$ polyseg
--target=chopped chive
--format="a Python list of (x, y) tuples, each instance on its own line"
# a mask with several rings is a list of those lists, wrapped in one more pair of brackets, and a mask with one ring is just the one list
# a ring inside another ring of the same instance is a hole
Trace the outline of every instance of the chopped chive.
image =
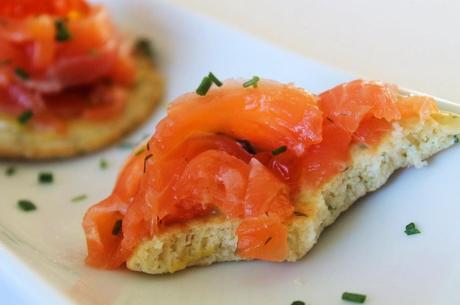
[(65, 21), (61, 19), (55, 21), (55, 29), (56, 31), (55, 36), (55, 40), (59, 42), (64, 42), (70, 40), (72, 37), (70, 32)]
[(27, 71), (23, 69), (18, 67), (18, 68), (15, 69), (15, 73), (17, 77), (23, 80), (27, 80), (31, 77), (30, 76)]
[(87, 199), (87, 195), (86, 194), (82, 194), (77, 196), (76, 196), (71, 199), (72, 202), (76, 202), (81, 201)]
[(144, 160), (144, 166), (143, 171), (145, 174), (146, 170), (147, 161), (154, 155), (150, 154), (146, 156)]
[(26, 212), (32, 211), (37, 209), (37, 208), (35, 204), (28, 200), (20, 199), (22, 200), (18, 200), (17, 205), (20, 209)]
[(115, 221), (112, 231), (112, 235), (119, 235), (121, 233), (122, 229), (122, 219), (119, 219)]
[(364, 303), (366, 299), (366, 295), (353, 293), (348, 292), (344, 292), (342, 295), (342, 299), (348, 301), (358, 303)]
[(6, 167), (5, 174), (7, 176), (13, 176), (16, 172), (16, 168), (12, 166), (11, 166), (7, 168)]
[(273, 150), (272, 151), (272, 155), (275, 156), (284, 152), (287, 150), (287, 146), (283, 145), (284, 146), (281, 146)]
[(408, 235), (412, 235), (421, 233), (419, 229), (416, 227), (415, 223), (412, 222), (407, 225), (406, 224), (405, 230), (404, 232)]
[(50, 172), (41, 172), (43, 173), (39, 173), (38, 178), (39, 183), (44, 184), (49, 184), (53, 182), (54, 178), (52, 173)]
[(459, 135), (454, 135), (454, 142), (455, 144), (459, 143), (460, 139), (459, 140)]
[(136, 42), (134, 47), (136, 51), (148, 57), (152, 58), (154, 55), (154, 53), (152, 45), (150, 40), (146, 38), (138, 38)]
[(244, 149), (249, 153), (252, 154), (256, 154), (256, 151), (252, 145), (248, 140), (241, 139), (237, 139), (239, 140), (236, 140), (242, 147)]
[(17, 77), (23, 80), (27, 80), (31, 77), (30, 76), (27, 71), (23, 69), (18, 67), (18, 68), (15, 69), (15, 73)]
[(251, 79), (243, 83), (243, 87), (246, 88), (251, 86), (255, 88), (257, 88), (258, 84), (258, 83), (260, 79), (258, 76), (253, 76)]
[(297, 300), (297, 301), (292, 302), (291, 305), (305, 305), (305, 302)]
[(196, 93), (201, 96), (205, 96), (209, 90), (212, 85), (212, 80), (207, 76), (205, 76), (202, 80), (199, 86), (196, 90)]
[(102, 158), (101, 160), (100, 158), (99, 167), (102, 169), (107, 169), (109, 165), (107, 161), (106, 160)]
[(208, 77), (213, 83), (219, 87), (223, 85), (223, 83), (211, 72), (209, 72)]
[(17, 117), (17, 121), (22, 124), (26, 124), (33, 116), (33, 112), (29, 110), (27, 110), (23, 112)]

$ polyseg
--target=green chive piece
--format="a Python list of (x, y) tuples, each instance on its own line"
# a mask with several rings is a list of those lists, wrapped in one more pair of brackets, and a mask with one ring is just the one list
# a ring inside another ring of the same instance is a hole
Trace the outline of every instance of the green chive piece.
[(454, 135), (454, 143), (456, 144), (460, 142), (459, 135)]
[(112, 231), (112, 235), (119, 235), (121, 233), (122, 229), (122, 219), (119, 219), (115, 221)]
[(148, 57), (153, 58), (154, 55), (154, 51), (150, 40), (146, 38), (138, 38), (136, 42), (134, 47), (136, 51)]
[(253, 76), (251, 79), (243, 83), (243, 87), (246, 88), (251, 86), (255, 88), (257, 88), (258, 84), (258, 83), (260, 79), (258, 76)]
[(101, 159), (99, 163), (100, 168), (103, 169), (107, 169), (109, 165), (109, 164), (105, 159)]
[(55, 40), (59, 42), (64, 42), (69, 40), (73, 37), (72, 36), (70, 32), (65, 21), (61, 19), (55, 21), (55, 29), (56, 31), (55, 36)]
[(348, 292), (344, 292), (342, 295), (342, 299), (348, 301), (356, 303), (364, 303), (366, 299), (366, 295), (353, 293)]
[(36, 205), (30, 201), (29, 200), (21, 199), (22, 200), (18, 200), (17, 205), (20, 209), (26, 212), (32, 211), (37, 209)]
[(11, 166), (7, 168), (6, 167), (5, 174), (7, 176), (13, 176), (16, 172), (16, 168), (12, 166)]
[(408, 235), (412, 235), (421, 233), (421, 231), (416, 227), (415, 223), (412, 222), (407, 225), (406, 224), (405, 230), (404, 232)]
[(44, 184), (48, 184), (53, 183), (54, 178), (52, 173), (50, 172), (41, 172), (43, 173), (39, 173), (38, 178), (39, 183)]
[(30, 77), (27, 71), (23, 69), (18, 67), (18, 68), (15, 69), (15, 73), (17, 77), (23, 80), (28, 80)]
[(219, 87), (220, 87), (224, 84), (211, 72), (209, 72), (208, 77), (213, 83)]
[(77, 202), (87, 199), (88, 196), (86, 194), (83, 194), (76, 196), (71, 199), (72, 202)]
[(205, 96), (209, 90), (212, 85), (212, 80), (207, 76), (205, 76), (202, 80), (199, 86), (196, 90), (196, 93), (201, 96)]
[(17, 117), (17, 121), (22, 124), (26, 124), (33, 116), (33, 112), (29, 110), (27, 110), (23, 112)]
[(305, 302), (297, 300), (297, 301), (292, 302), (291, 305), (305, 305)]
[(287, 146), (283, 145), (284, 146), (281, 146), (273, 150), (272, 151), (272, 155), (274, 156), (282, 153), (286, 151), (287, 150)]

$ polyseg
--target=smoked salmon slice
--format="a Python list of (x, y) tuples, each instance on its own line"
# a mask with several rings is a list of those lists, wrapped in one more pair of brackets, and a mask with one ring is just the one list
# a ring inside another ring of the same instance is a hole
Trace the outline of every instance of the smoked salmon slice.
[(204, 97), (194, 94), (187, 94), (174, 101), (168, 111), (168, 117), (159, 123), (151, 143), (153, 153), (161, 152), (167, 155), (168, 150), (174, 148), (186, 138), (195, 135), (219, 132), (238, 139), (251, 139), (252, 144), (266, 150), (271, 150), (283, 145), (287, 146), (289, 150), (299, 155), (303, 154), (308, 146), (321, 140), (322, 116), (316, 102), (315, 96), (289, 84), (281, 84), (270, 81), (261, 81), (256, 88), (244, 88), (238, 81), (228, 81), (223, 87), (212, 90)]
[(369, 116), (372, 116), (378, 119), (384, 119), (389, 122), (400, 119), (401, 115), (396, 104), (397, 98), (397, 91), (395, 86), (375, 82), (360, 80), (356, 80), (351, 82), (339, 85), (321, 94), (319, 101), (319, 106), (325, 116), (331, 120), (339, 127), (349, 132), (353, 132), (357, 130), (362, 120)]

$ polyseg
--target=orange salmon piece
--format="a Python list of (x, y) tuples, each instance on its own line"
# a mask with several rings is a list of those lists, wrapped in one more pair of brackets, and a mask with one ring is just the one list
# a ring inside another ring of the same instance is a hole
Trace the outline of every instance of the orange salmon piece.
[(362, 120), (371, 115), (377, 118), (382, 118), (388, 121), (397, 120), (402, 117), (396, 104), (397, 96), (396, 88), (389, 85), (361, 80), (356, 80), (351, 82), (339, 85), (321, 94), (319, 100), (319, 107), (323, 112), (325, 117), (330, 119), (339, 127), (351, 133), (357, 130)]
[(354, 132), (353, 136), (353, 140), (357, 142), (365, 144), (369, 146), (374, 147), (379, 144), (382, 139), (386, 134), (392, 130), (392, 127), (390, 123), (384, 119), (378, 119), (374, 117), (370, 117), (370, 118), (363, 120), (360, 125), (358, 129)]
[(322, 142), (311, 147), (302, 162), (302, 167), (303, 171), (302, 176), (302, 181), (308, 186), (314, 188), (319, 186), (328, 181), (328, 179), (346, 169), (346, 167), (350, 159), (349, 148), (351, 140), (351, 134), (339, 127), (334, 123), (325, 119), (323, 127), (323, 140)]
[(244, 88), (240, 82), (232, 81), (226, 82), (221, 88), (212, 88), (204, 97), (193, 93), (179, 97), (168, 109), (168, 116), (158, 124), (151, 142), (153, 152), (167, 155), (169, 150), (173, 149), (186, 139), (198, 135), (219, 132), (237, 139), (245, 139), (250, 140), (252, 144), (262, 149), (271, 150), (283, 145), (288, 146), (289, 150), (299, 155), (304, 153), (308, 146), (321, 140), (321, 133), (322, 115), (316, 104), (316, 98), (305, 91), (295, 87), (270, 81), (261, 80), (256, 88)]
[(401, 113), (403, 118), (413, 117), (417, 117), (423, 120), (427, 119), (432, 113), (440, 112), (437, 105), (433, 98), (428, 97), (424, 96), (411, 96), (409, 97), (401, 97), (398, 102), (398, 108)]

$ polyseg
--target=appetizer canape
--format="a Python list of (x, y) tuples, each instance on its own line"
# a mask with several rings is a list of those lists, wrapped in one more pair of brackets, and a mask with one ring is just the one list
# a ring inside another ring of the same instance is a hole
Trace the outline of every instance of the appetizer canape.
[(153, 62), (152, 51), (148, 40), (123, 36), (114, 26), (105, 8), (99, 5), (92, 5), (82, 0), (1, 0), (0, 5), (0, 157), (40, 159), (72, 156), (96, 150), (112, 143), (147, 119), (152, 112), (162, 93), (162, 82)]
[(299, 260), (312, 248), (324, 228), (329, 225), (358, 198), (381, 187), (395, 170), (412, 165), (419, 167), (425, 164), (425, 159), (457, 142), (460, 131), (460, 116), (440, 111), (432, 98), (421, 96), (402, 96), (396, 86), (372, 81), (357, 80), (337, 86), (317, 96), (297, 87), (255, 77), (246, 82), (231, 80), (222, 83), (210, 73), (195, 92), (180, 96), (170, 106), (166, 117), (159, 122), (152, 137), (130, 156), (120, 174), (112, 194), (88, 210), (83, 221), (88, 250), (87, 264), (103, 268), (115, 268), (125, 264), (129, 269), (153, 274), (174, 272), (195, 265), (207, 265), (215, 262), (257, 259), (278, 262)]

